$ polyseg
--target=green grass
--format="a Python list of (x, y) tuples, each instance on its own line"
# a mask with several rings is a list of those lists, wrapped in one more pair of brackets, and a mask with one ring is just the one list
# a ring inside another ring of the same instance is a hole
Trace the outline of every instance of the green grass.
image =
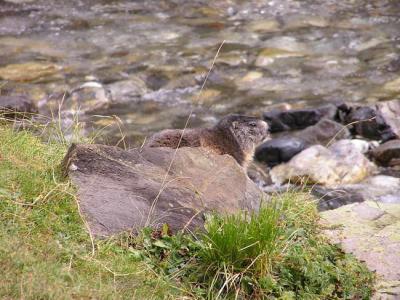
[(229, 216), (209, 215), (205, 230), (194, 235), (179, 233), (172, 236), (166, 225), (160, 232), (146, 228), (136, 237), (124, 234), (105, 240), (92, 242), (79, 213), (74, 191), (69, 182), (61, 177), (59, 165), (66, 151), (66, 140), (50, 139), (45, 143), (27, 131), (16, 131), (5, 125), (0, 125), (0, 268), (2, 272), (0, 282), (0, 299), (176, 299), (184, 296), (191, 299), (370, 299), (374, 277), (362, 264), (330, 244), (321, 236), (315, 204), (304, 194), (287, 194), (262, 207), (258, 215), (244, 214)]
[(79, 214), (73, 190), (69, 183), (61, 178), (58, 167), (66, 150), (62, 144), (43, 144), (39, 139), (24, 131), (16, 132), (6, 126), (0, 126), (0, 268), (2, 272), (0, 282), (0, 299), (80, 299), (84, 298), (97, 299), (130, 299), (175, 298), (176, 290), (159, 277), (150, 272), (145, 263), (135, 258), (121, 240), (95, 241), (94, 255), (92, 255), (92, 243)]

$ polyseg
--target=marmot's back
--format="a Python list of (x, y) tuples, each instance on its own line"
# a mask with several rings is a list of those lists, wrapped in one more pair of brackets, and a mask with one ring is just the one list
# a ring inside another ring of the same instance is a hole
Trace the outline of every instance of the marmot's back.
[[(153, 135), (146, 144), (149, 147), (167, 147), (175, 149), (179, 147), (201, 147), (201, 133), (203, 129), (186, 129), (185, 131), (178, 129), (166, 129)], [(183, 137), (180, 143), (179, 142), (183, 133)]]

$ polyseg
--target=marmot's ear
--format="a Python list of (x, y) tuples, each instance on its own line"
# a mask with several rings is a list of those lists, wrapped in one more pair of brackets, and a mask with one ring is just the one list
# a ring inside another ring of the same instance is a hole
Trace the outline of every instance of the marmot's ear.
[(237, 121), (233, 121), (232, 123), (232, 127), (235, 129), (239, 128), (238, 127), (238, 122)]

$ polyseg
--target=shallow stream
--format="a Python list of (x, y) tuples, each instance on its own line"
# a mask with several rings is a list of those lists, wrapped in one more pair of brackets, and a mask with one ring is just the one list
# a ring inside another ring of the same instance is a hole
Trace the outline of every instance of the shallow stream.
[[(134, 1), (118, 0), (114, 1), (0, 0), (0, 93), (5, 94), (27, 94), (37, 102), (43, 114), (57, 108), (51, 100), (58, 99), (85, 83), (102, 86), (106, 92), (104, 97), (111, 101), (105, 106), (98, 107), (96, 101), (82, 104), (88, 111), (93, 104), (93, 115), (117, 115), (123, 122), (130, 145), (140, 144), (144, 136), (163, 128), (182, 127), (189, 113), (193, 111), (190, 127), (212, 125), (222, 114), (239, 113), (258, 115), (274, 106), (289, 105), (296, 107), (314, 106), (323, 103), (339, 101), (368, 103), (399, 98), (399, 89), (386, 84), (400, 77), (400, 1), (334, 0), (296, 0), (244, 1), (235, 0), (195, 1)], [(220, 45), (224, 42), (202, 94), (198, 98), (198, 93)], [(111, 122), (110, 118), (90, 117), (91, 124), (99, 128)], [(119, 138), (120, 130), (112, 125), (107, 133), (111, 141)], [(66, 101), (65, 109), (73, 110)]]

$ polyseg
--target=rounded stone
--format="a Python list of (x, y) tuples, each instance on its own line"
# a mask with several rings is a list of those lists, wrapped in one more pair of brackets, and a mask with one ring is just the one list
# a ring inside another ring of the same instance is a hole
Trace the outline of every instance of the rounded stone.
[(258, 161), (266, 163), (268, 166), (272, 167), (277, 165), (281, 163), (289, 161), (295, 155), (303, 150), (307, 147), (305, 142), (301, 139), (293, 137), (282, 137), (280, 138), (272, 139), (264, 143), (258, 147), (256, 151), (255, 156)]

